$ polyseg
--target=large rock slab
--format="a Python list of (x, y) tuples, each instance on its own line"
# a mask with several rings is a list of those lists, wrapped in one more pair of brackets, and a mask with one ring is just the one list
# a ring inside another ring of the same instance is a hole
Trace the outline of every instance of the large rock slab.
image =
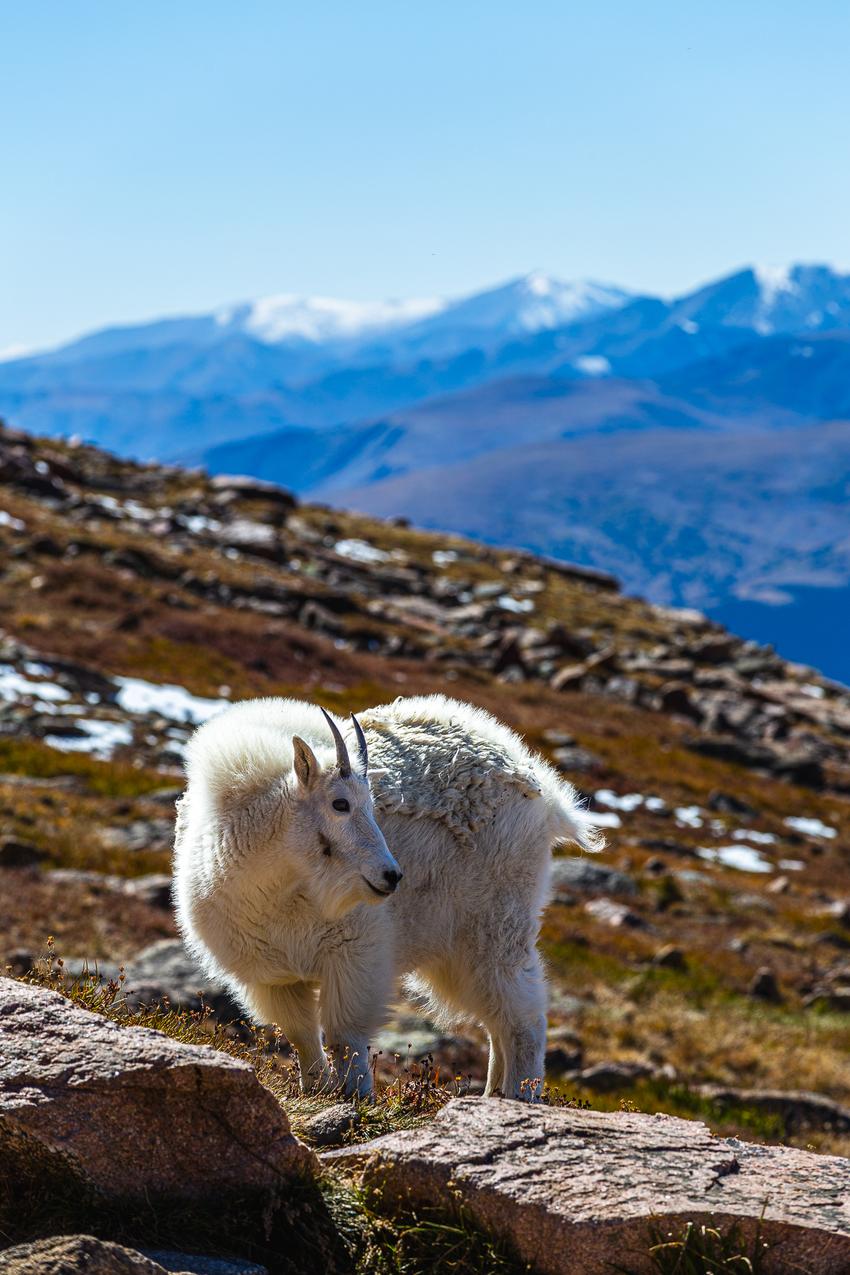
[(766, 1273), (805, 1271), (809, 1275), (846, 1275), (850, 1268), (850, 1160), (714, 1137), (702, 1123), (663, 1116), (549, 1108), (496, 1099), (466, 1099), (451, 1102), (428, 1126), (378, 1139), (361, 1147), (325, 1153), (324, 1161), (354, 1168), (385, 1210), (405, 1200), (431, 1203), (450, 1211), (461, 1204), (475, 1223), (507, 1241), (522, 1260), (544, 1275), (607, 1275), (614, 1264), (638, 1273), (654, 1270), (648, 1255), (650, 1223), (667, 1230), (712, 1219), (722, 1227), (738, 1223), (744, 1235), (754, 1236), (761, 1217), (762, 1238), (770, 1245), (763, 1269)]
[(24, 1226), (33, 1185), (47, 1182), (66, 1199), (78, 1201), (81, 1214), (108, 1204), (175, 1212), (191, 1205), (208, 1217), (224, 1216), (237, 1209), (243, 1217), (269, 1218), (289, 1191), (315, 1168), (314, 1155), (294, 1138), (284, 1111), (246, 1063), (207, 1047), (182, 1044), (150, 1029), (124, 1027), (76, 1007), (57, 993), (2, 977), (0, 981), (0, 1165), (0, 1219), (12, 1209), (16, 1225)]

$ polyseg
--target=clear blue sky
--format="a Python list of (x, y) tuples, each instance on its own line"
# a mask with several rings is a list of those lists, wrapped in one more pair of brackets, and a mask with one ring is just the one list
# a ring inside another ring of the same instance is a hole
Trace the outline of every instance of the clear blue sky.
[(676, 291), (750, 260), (779, 264), (794, 259), (850, 262), (850, 7), (845, 0), (553, 0), (303, 1), (202, 0), (0, 0), (3, 124), (0, 134), (0, 345), (49, 343), (104, 323), (193, 310), (281, 290), (359, 298), (458, 293), (539, 267), (564, 277), (591, 276), (649, 290)]

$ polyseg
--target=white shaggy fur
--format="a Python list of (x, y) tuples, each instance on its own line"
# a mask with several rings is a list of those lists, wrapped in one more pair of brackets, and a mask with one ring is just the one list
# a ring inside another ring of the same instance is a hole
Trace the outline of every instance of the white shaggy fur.
[[(472, 1016), (485, 1026), (491, 1042), (487, 1089), (518, 1097), (523, 1082), (543, 1076), (546, 989), (536, 944), (541, 910), (547, 899), (550, 851), (560, 841), (595, 848), (597, 836), (572, 787), (504, 725), (480, 709), (436, 695), (405, 699), (365, 712), (359, 717), (369, 744), (369, 783), (359, 772), (352, 724), (338, 722), (348, 744), (354, 772), (341, 778), (326, 722), (317, 707), (295, 700), (269, 699), (240, 703), (199, 728), (189, 745), (187, 790), (180, 807), (175, 848), (175, 891), (178, 916), (187, 944), (209, 971), (223, 977), (256, 1020), (278, 1024), (298, 1051), (304, 1083), (344, 1083), (348, 1092), (369, 1092), (368, 1052), (402, 976), (445, 1019)], [(404, 879), (390, 897), (377, 895), (401, 871)], [(325, 1054), (321, 1028), (338, 1070)]]

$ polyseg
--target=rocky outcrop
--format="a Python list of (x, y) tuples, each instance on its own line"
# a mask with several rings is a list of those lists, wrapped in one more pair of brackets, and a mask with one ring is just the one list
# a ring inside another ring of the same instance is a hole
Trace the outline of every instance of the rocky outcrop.
[(764, 1272), (806, 1271), (810, 1275), (845, 1275), (850, 1268), (850, 1161), (784, 1147), (769, 1147), (713, 1137), (703, 1124), (670, 1117), (528, 1106), (510, 1101), (459, 1099), (425, 1127), (385, 1137), (364, 1146), (325, 1154), (324, 1161), (353, 1168), (381, 1208), (390, 1210), (405, 1202), (427, 1202), (449, 1212), (461, 1206), (470, 1220), (505, 1241), (520, 1259), (544, 1275), (596, 1275), (622, 1266), (638, 1274), (656, 1269), (648, 1256), (650, 1223), (665, 1231), (710, 1219), (722, 1229), (736, 1224), (752, 1241), (759, 1227), (768, 1247)]
[(84, 1217), (88, 1211), (119, 1208), (175, 1211), (191, 1209), (225, 1216), (234, 1208), (262, 1228), (288, 1190), (313, 1171), (314, 1155), (293, 1137), (284, 1111), (246, 1063), (204, 1046), (182, 1044), (154, 1030), (124, 1027), (76, 1007), (56, 992), (0, 978), (0, 1160), (5, 1171), (0, 1177), (0, 1218), (13, 1215), (16, 1226), (24, 1226), (34, 1183), (51, 1187)]

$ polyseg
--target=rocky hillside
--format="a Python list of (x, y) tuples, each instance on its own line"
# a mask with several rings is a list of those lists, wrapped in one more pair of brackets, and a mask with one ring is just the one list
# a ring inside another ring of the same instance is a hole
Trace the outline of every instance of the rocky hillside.
[[(0, 961), (21, 972), (39, 956), (49, 935), (63, 959), (127, 965), (138, 984), (190, 1001), (200, 982), (176, 949), (168, 901), (169, 846), (183, 747), (192, 727), (231, 699), (266, 694), (304, 694), (332, 708), (355, 709), (399, 695), (442, 690), (489, 708), (527, 736), (587, 795), (609, 830), (608, 848), (596, 858), (559, 858), (542, 940), (552, 979), (550, 1078), (604, 1109), (628, 1101), (643, 1109), (706, 1117), (715, 1129), (839, 1150), (850, 1146), (846, 1057), (850, 1028), (850, 697), (845, 689), (726, 632), (696, 613), (662, 609), (623, 595), (610, 576), (298, 502), (279, 488), (248, 480), (121, 462), (93, 448), (40, 441), (6, 430), (0, 437), (2, 592), (0, 596)], [(401, 1006), (398, 1019), (375, 1047), (428, 1052), (479, 1081), (483, 1056), (474, 1034), (445, 1040)]]

